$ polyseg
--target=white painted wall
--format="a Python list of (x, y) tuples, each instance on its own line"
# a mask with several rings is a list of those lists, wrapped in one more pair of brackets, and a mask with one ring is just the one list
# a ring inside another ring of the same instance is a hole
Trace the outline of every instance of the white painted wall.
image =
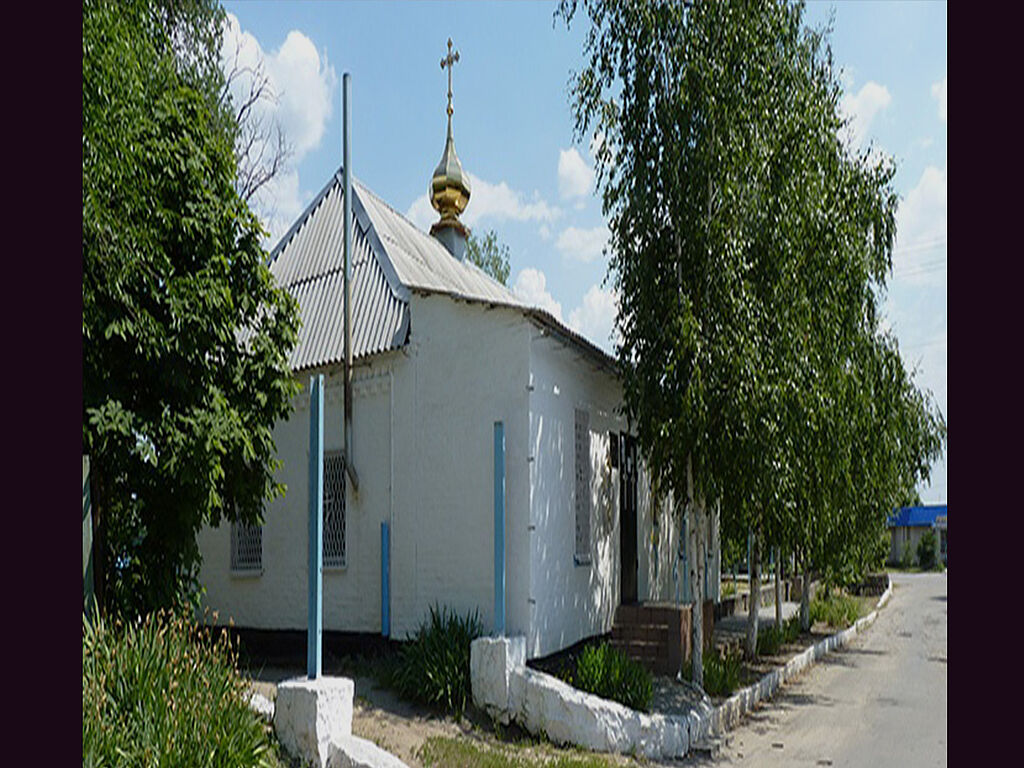
[[(353, 406), (355, 459), (361, 491), (347, 493), (347, 566), (324, 572), (324, 629), (378, 633), (381, 628), (381, 521), (391, 521), (391, 631), (397, 640), (414, 632), (435, 602), (463, 612), (479, 610), (486, 633), (493, 630), (493, 424), (503, 420), (506, 440), (506, 632), (527, 635), (529, 658), (555, 652), (587, 636), (609, 632), (619, 600), (619, 470), (609, 467), (608, 431), (625, 432), (619, 383), (572, 347), (546, 336), (517, 310), (460, 302), (442, 295), (412, 295), (410, 345), (356, 366)], [(255, 576), (230, 573), (230, 525), (200, 531), (198, 540), (204, 559), (200, 577), (206, 588), (205, 604), (240, 627), (304, 630), (307, 611), (309, 372), (305, 372), (293, 417), (274, 428), (287, 494), (268, 505), (263, 536), (263, 571)], [(667, 501), (655, 508), (641, 461), (638, 513), (638, 595), (641, 600), (674, 601), (676, 596), (678, 526)], [(574, 561), (574, 423), (576, 406), (590, 411), (592, 486), (592, 563), (578, 566)], [(339, 369), (327, 376), (325, 398), (325, 450), (341, 449), (342, 394)]]
[[(353, 396), (354, 455), (361, 488), (357, 495), (347, 488), (347, 566), (324, 571), (324, 630), (379, 632), (381, 628), (381, 521), (391, 520), (391, 636), (404, 640), (427, 617), (431, 604), (446, 605), (461, 613), (478, 609), (486, 632), (494, 629), (493, 424), (503, 420), (506, 439), (506, 627), (509, 632), (525, 632), (528, 618), (526, 597), (527, 439), (527, 373), (530, 323), (517, 311), (455, 301), (446, 296), (412, 296), (412, 341), (405, 350), (376, 357), (357, 366)], [(308, 371), (299, 377), (306, 391), (297, 398), (293, 417), (275, 427), (275, 439), (283, 465), (277, 477), (288, 486), (286, 496), (268, 505), (263, 536), (263, 571), (255, 575), (230, 573), (230, 525), (200, 531), (198, 540), (204, 559), (200, 577), (206, 588), (205, 605), (220, 612), (220, 621), (250, 628), (305, 629), (307, 619), (309, 376)], [(325, 451), (342, 448), (343, 390), (339, 371), (325, 381)]]
[(506, 628), (509, 633), (526, 631), (526, 517), (528, 505), (527, 442), (527, 403), (529, 324), (519, 311), (457, 301), (443, 295), (412, 295), (412, 323), (408, 378), (396, 403), (395, 423), (412, 426), (396, 432), (396, 509), (402, 509), (393, 540), (394, 635), (400, 638), (416, 629), (434, 601), (447, 604), (460, 612), (479, 609), (486, 633), (492, 631), (494, 595), (493, 422), (503, 420), (506, 440)]
[[(619, 494), (620, 470), (609, 467), (609, 431), (626, 432), (627, 424), (620, 412), (622, 394), (619, 382), (579, 352), (534, 327), (531, 344), (530, 444), (532, 457), (530, 476), (530, 627), (527, 636), (527, 658), (551, 654), (584, 638), (610, 631), (620, 599), (620, 523)], [(671, 498), (657, 502), (652, 497), (649, 475), (641, 459), (638, 483), (638, 597), (640, 601), (689, 602), (682, 589), (683, 572), (676, 564), (681, 523), (673, 513)], [(590, 412), (592, 500), (591, 536), (593, 544), (591, 564), (575, 563), (575, 524), (574, 431), (576, 407)], [(712, 531), (713, 551), (708, 563), (711, 593), (717, 598), (720, 588), (717, 524)]]
[[(217, 529), (204, 528), (197, 537), (204, 558), (200, 578), (206, 588), (205, 605), (220, 612), (220, 621), (225, 624), (230, 617), (237, 626), (268, 629), (306, 629), (307, 619), (309, 380), (316, 370), (299, 376), (304, 391), (297, 396), (291, 418), (276, 425), (274, 436), (282, 466), (276, 475), (287, 487), (286, 495), (267, 504), (263, 534), (263, 571), (257, 575), (230, 573), (230, 524), (224, 523)], [(408, 367), (399, 354), (390, 354), (359, 367), (354, 376), (353, 396), (354, 462), (360, 481), (360, 493), (354, 494), (350, 486), (346, 489), (346, 565), (342, 568), (324, 568), (323, 628), (327, 630), (377, 632), (381, 629), (380, 522), (389, 518), (391, 436), (389, 426), (391, 368)], [(324, 451), (342, 449), (343, 386), (340, 372), (325, 373), (324, 414)]]

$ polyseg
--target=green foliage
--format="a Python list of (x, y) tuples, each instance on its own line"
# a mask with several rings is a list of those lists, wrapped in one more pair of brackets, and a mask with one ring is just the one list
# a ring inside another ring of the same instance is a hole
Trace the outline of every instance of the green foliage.
[(903, 569), (909, 569), (913, 564), (913, 555), (909, 541), (904, 543), (900, 564)]
[(289, 413), (296, 388), (287, 361), (297, 339), (298, 317), (296, 302), (275, 284), (265, 263), (260, 223), (236, 192), (235, 126), (233, 113), (221, 99), (224, 77), (218, 65), (223, 12), (214, 0), (144, 1), (86, 0), (83, 6), (83, 118), (82, 122), (83, 244), (83, 452), (91, 455), (91, 492), (103, 543), (96, 566), (105, 605), (134, 616), (196, 596), (199, 555), (194, 538), (203, 523), (218, 524), (222, 519), (261, 522), (264, 501), (284, 491), (273, 477), (276, 461), (271, 428)]
[(730, 581), (725, 583), (722, 589), (722, 597), (728, 597), (737, 594), (737, 587), (735, 582)]
[(919, 567), (923, 570), (932, 570), (936, 568), (937, 564), (937, 559), (936, 555), (937, 547), (937, 541), (936, 536), (933, 530), (929, 529), (920, 538), (917, 549), (917, 558)]
[(648, 711), (653, 693), (653, 681), (649, 672), (642, 666), (605, 641), (596, 645), (587, 645), (578, 657), (575, 672), (569, 676), (567, 682), (579, 689), (606, 699), (613, 700), (638, 711)]
[(83, 619), (82, 709), (83, 766), (245, 766), (268, 765), (273, 756), (266, 731), (247, 703), (247, 686), (237, 669), (237, 652), (226, 632), (197, 625), (185, 615), (159, 612), (134, 621)]
[(814, 599), (810, 605), (810, 615), (812, 623), (822, 621), (835, 628), (846, 628), (855, 622), (860, 616), (860, 606), (856, 598), (840, 593), (835, 593), (828, 590), (822, 590), (823, 595)]
[(507, 245), (499, 242), (495, 230), (489, 230), (481, 240), (471, 233), (467, 239), (466, 257), (468, 261), (479, 267), (486, 273), (502, 284), (506, 286), (510, 272), (510, 262), (509, 249)]
[(477, 610), (462, 617), (445, 607), (431, 606), (429, 619), (418, 628), (413, 639), (401, 649), (399, 663), (389, 674), (391, 684), (403, 697), (433, 706), (461, 717), (471, 697), (470, 666), (470, 643), (484, 632)]
[(721, 651), (717, 650), (704, 655), (703, 662), (704, 679), (703, 688), (709, 695), (725, 697), (730, 695), (739, 685), (742, 662), (742, 651), (738, 649)]
[(773, 656), (777, 654), (780, 647), (784, 640), (784, 628), (773, 625), (759, 629), (757, 640), (757, 656)]
[(918, 391), (901, 360), (894, 337), (879, 327), (880, 300), (891, 265), (897, 202), (892, 161), (849, 148), (842, 140), (841, 85), (832, 64), (828, 29), (805, 29), (802, 3), (783, 0), (685, 3), (599, 0), (561, 0), (558, 13), (569, 23), (581, 8), (591, 23), (584, 47), (586, 63), (571, 85), (577, 139), (603, 134), (596, 169), (610, 231), (610, 277), (620, 296), (618, 323), (625, 406), (655, 481), (681, 503), (719, 504), (723, 540), (741, 541), (751, 529), (763, 544), (798, 551), (804, 567), (828, 572), (834, 580), (849, 578), (877, 564), (886, 514), (913, 489), (945, 445), (945, 421), (928, 396)]

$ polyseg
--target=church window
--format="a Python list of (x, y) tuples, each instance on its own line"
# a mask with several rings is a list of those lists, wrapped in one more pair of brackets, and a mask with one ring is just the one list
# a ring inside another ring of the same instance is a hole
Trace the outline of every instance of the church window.
[(581, 409), (575, 409), (575, 560), (577, 564), (587, 564), (591, 562), (590, 528), (591, 522), (591, 474), (589, 412)]
[(231, 551), (230, 558), (231, 570), (241, 572), (260, 571), (262, 567), (262, 526), (249, 524), (239, 521), (231, 522)]
[(323, 512), (323, 567), (344, 567), (346, 563), (346, 533), (345, 466), (343, 454), (339, 451), (325, 453), (324, 459)]

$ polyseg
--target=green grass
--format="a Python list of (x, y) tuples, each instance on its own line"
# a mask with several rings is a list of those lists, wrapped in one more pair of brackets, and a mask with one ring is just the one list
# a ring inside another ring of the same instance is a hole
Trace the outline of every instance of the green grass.
[(160, 612), (134, 622), (83, 619), (83, 674), (82, 679), (83, 737), (83, 766), (273, 766), (278, 763), (274, 742), (266, 727), (248, 707), (248, 684), (238, 671), (237, 650), (224, 630), (216, 631), (185, 616)]
[[(812, 622), (823, 622), (834, 628), (846, 628), (867, 612), (862, 609), (866, 604), (857, 598), (842, 593), (826, 594), (814, 599), (810, 605), (810, 617)], [(877, 598), (868, 598), (868, 604), (873, 605)]]
[(559, 754), (551, 747), (540, 747), (541, 754), (526, 754), (525, 748), (512, 745), (493, 745), (471, 739), (433, 736), (429, 738), (418, 751), (418, 756), (426, 768), (555, 768), (611, 768), (619, 764), (614, 759), (574, 751)]

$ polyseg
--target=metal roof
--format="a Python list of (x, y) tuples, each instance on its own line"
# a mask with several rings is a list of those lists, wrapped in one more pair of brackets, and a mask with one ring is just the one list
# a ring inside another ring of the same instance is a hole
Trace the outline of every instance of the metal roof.
[(947, 505), (923, 505), (917, 506), (902, 507), (894, 511), (894, 514), (888, 518), (888, 527), (914, 527), (923, 526), (930, 527), (935, 524), (937, 516), (947, 516)]
[[(343, 193), (339, 177), (335, 175), (272, 252), (270, 269), (279, 284), (287, 289), (299, 303), (301, 322), (298, 341), (288, 361), (294, 371), (342, 362), (344, 354)], [(356, 214), (352, 240), (353, 357), (358, 358), (401, 347), (405, 342), (409, 325), (408, 296), (393, 286), (374, 251), (370, 228)]]
[[(461, 300), (514, 308), (589, 354), (600, 366), (614, 370), (616, 360), (545, 311), (525, 301), (470, 262), (456, 260), (441, 243), (418, 228), (353, 177), (353, 260), (352, 264), (353, 324), (352, 339), (354, 359), (402, 347), (407, 341), (410, 324), (409, 292), (445, 294)], [(302, 323), (290, 363), (294, 371), (342, 362), (343, 354), (343, 194), (340, 168), (270, 253), (270, 269), (279, 284), (287, 288), (299, 303)]]

